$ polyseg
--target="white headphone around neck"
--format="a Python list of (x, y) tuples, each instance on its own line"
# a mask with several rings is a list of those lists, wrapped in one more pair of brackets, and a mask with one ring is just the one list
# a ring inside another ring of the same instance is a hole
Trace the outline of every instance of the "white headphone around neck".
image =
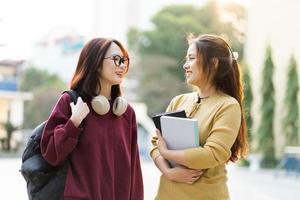
[[(110, 106), (110, 104), (108, 100), (105, 96), (99, 95), (93, 98), (91, 102), (92, 107), (95, 112), (100, 115), (104, 115), (109, 112)], [(123, 98), (122, 97), (118, 97), (114, 100), (113, 104), (112, 111), (116, 116), (120, 116), (125, 113), (128, 105), (127, 101)]]

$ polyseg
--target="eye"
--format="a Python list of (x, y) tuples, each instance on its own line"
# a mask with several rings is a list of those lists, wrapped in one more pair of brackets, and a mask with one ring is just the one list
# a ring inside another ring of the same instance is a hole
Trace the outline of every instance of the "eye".
[(195, 57), (187, 57), (186, 60), (188, 62), (195, 60)]
[(115, 62), (116, 63), (121, 64), (121, 57), (117, 55), (113, 56), (113, 58)]

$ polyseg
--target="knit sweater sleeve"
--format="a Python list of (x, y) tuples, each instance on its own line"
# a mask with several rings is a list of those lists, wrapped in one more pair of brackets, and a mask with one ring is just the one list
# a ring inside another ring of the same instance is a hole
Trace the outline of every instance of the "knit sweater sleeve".
[(137, 130), (137, 126), (135, 114), (133, 111), (132, 123), (131, 126), (132, 126), (132, 130), (131, 151), (131, 175), (132, 179), (130, 189), (130, 200), (143, 200), (144, 195), (143, 190), (143, 182), (141, 169), (140, 162), (138, 147), (137, 136), (138, 138)]
[(74, 126), (73, 122), (70, 120), (71, 112), (70, 104), (71, 100), (70, 96), (65, 92), (60, 98), (56, 104), (49, 118), (48, 119), (42, 134), (41, 143), (40, 141), (41, 151), (42, 155), (47, 162), (53, 166), (57, 166), (62, 165), (68, 156), (76, 146), (81, 129)]
[(223, 104), (223, 106), (216, 112), (213, 123), (212, 128), (206, 141), (203, 147), (192, 148), (184, 150), (184, 155), (187, 162), (187, 167), (197, 169), (204, 169), (211, 168), (223, 163), (227, 162), (231, 155), (231, 148), (237, 137), (240, 128), (241, 120), (241, 110), (238, 102)]

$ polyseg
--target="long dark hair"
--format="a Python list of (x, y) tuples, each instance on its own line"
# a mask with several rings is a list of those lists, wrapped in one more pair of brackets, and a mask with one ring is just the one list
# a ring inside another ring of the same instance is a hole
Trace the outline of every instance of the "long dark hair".
[[(249, 148), (247, 134), (247, 129), (243, 105), (243, 100), (244, 96), (243, 91), (243, 86), (241, 78), (241, 71), (236, 59), (233, 58), (233, 53), (229, 45), (225, 40), (218, 36), (214, 35), (202, 35), (198, 37), (194, 37), (193, 35), (189, 35), (188, 40), (189, 44), (195, 44), (197, 51), (198, 57), (201, 56), (203, 61), (203, 69), (204, 73), (208, 75), (207, 77), (211, 78), (212, 82), (216, 89), (221, 91), (235, 98), (239, 102), (241, 109), (242, 116), (241, 117), (241, 124), (237, 138), (231, 148), (231, 156), (229, 160), (234, 162), (240, 157), (244, 157), (247, 153)], [(211, 68), (213, 64), (213, 59), (218, 58), (218, 65), (216, 69)]]
[[(100, 88), (101, 91), (101, 86), (99, 77), (103, 67), (103, 61), (106, 54), (110, 46), (113, 42), (119, 46), (124, 55), (124, 56), (128, 57), (128, 53), (127, 51), (120, 42), (114, 39), (100, 38), (95, 38), (88, 42), (83, 48), (80, 55), (76, 69), (70, 84), (70, 88), (77, 91), (82, 98), (86, 101), (90, 101), (93, 97), (98, 95), (97, 93)], [(111, 95), (112, 99), (114, 99), (122, 94), (121, 90), (120, 85), (113, 85), (111, 89)], [(129, 67), (129, 61), (128, 64), (127, 71)]]

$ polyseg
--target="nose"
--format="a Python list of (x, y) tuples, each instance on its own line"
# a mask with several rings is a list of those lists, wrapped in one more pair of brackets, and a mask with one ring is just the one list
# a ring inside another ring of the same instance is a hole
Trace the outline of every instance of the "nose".
[(125, 70), (126, 70), (126, 66), (127, 67), (125, 63), (121, 63), (119, 66), (120, 69)]
[(190, 67), (187, 62), (183, 65), (183, 69), (186, 70), (190, 68)]

